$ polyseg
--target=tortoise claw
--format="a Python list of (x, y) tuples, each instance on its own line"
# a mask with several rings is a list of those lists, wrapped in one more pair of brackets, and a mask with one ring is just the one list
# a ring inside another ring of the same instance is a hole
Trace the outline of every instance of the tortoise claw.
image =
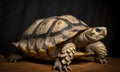
[(69, 66), (66, 67), (71, 71), (72, 71), (72, 68)]
[(66, 66), (63, 66), (63, 69), (67, 72), (68, 72), (68, 70)]
[(107, 64), (107, 60), (105, 59), (100, 59), (100, 63), (103, 64)]
[(62, 72), (62, 67), (61, 63), (58, 58), (57, 58), (54, 64), (53, 69), (53, 70), (57, 68), (57, 70), (58, 68), (60, 72)]
[(7, 62), (11, 63), (12, 62), (16, 63), (17, 61), (14, 57), (10, 56), (7, 58)]
[(67, 66), (63, 66), (63, 69), (67, 72), (72, 71), (72, 69), (69, 65)]
[(100, 57), (96, 57), (95, 60), (95, 62), (102, 64), (107, 64), (107, 60), (104, 58)]
[(57, 69), (61, 72), (62, 72), (62, 70), (63, 68), (66, 72), (71, 71), (72, 71), (71, 67), (70, 66), (65, 64), (64, 63), (63, 67), (61, 61), (57, 58), (54, 64), (53, 69), (53, 70)]
[(66, 71), (66, 72), (71, 71), (72, 71), (72, 69), (69, 65), (70, 62), (64, 62), (66, 63), (61, 62), (64, 60), (61, 60), (61, 61), (57, 58), (54, 64), (53, 69), (53, 70), (57, 69), (61, 72), (62, 72), (62, 69)]

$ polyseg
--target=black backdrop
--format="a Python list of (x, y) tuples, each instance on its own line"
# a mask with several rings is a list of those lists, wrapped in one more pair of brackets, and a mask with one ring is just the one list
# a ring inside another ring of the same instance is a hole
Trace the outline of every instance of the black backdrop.
[(88, 25), (92, 27), (93, 26), (106, 26), (108, 29), (108, 35), (103, 41), (107, 47), (108, 53), (109, 56), (116, 57), (120, 57), (120, 54), (118, 53), (119, 49), (117, 47), (115, 39), (118, 39), (115, 37), (117, 33), (115, 33), (116, 26), (113, 22), (112, 11), (112, 3), (108, 2), (104, 0), (2, 0), (0, 2), (0, 53), (5, 55), (6, 56), (10, 53), (11, 53), (14, 48), (13, 47), (11, 43), (12, 41), (16, 41), (20, 40), (20, 38), (24, 30), (33, 23), (36, 19), (52, 16), (57, 15), (70, 14), (82, 20), (88, 24)]

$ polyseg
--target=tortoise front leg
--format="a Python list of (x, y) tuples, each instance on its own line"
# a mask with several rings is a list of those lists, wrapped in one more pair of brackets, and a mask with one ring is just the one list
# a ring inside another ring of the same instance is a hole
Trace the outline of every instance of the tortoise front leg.
[(105, 57), (107, 56), (107, 51), (105, 46), (102, 42), (98, 41), (100, 42), (97, 42), (90, 44), (87, 46), (86, 47), (86, 51), (90, 53), (94, 53), (94, 58), (95, 62), (101, 63), (101, 64), (105, 63), (106, 65), (107, 62)]
[(72, 70), (70, 66), (70, 62), (71, 63), (74, 56), (75, 51), (76, 49), (76, 45), (75, 47), (74, 43), (68, 43), (64, 45), (60, 52), (59, 52), (55, 62), (53, 68), (54, 69), (58, 68), (60, 72), (62, 72), (62, 68), (63, 69), (67, 72), (69, 71), (67, 70)]

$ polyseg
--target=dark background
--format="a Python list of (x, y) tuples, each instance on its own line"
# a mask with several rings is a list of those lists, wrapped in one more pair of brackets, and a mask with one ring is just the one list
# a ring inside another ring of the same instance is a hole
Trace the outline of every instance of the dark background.
[(108, 2), (104, 0), (4, 0), (0, 0), (0, 54), (4, 54), (6, 56), (10, 54), (14, 48), (11, 43), (11, 42), (15, 41), (19, 41), (24, 30), (30, 26), (36, 19), (52, 16), (57, 15), (70, 14), (82, 20), (92, 27), (93, 26), (106, 26), (108, 29), (108, 35), (103, 41), (107, 47), (108, 52), (108, 56), (115, 57), (120, 57), (119, 49), (118, 45), (116, 41), (118, 33), (117, 28), (118, 28), (115, 23), (115, 19), (112, 12), (116, 13), (115, 9), (113, 12), (113, 8), (114, 3), (109, 1), (110, 2)]

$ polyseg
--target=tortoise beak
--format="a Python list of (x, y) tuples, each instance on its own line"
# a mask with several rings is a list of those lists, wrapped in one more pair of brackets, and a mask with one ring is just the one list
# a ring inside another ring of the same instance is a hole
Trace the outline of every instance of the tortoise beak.
[(105, 27), (101, 27), (101, 28), (103, 32), (102, 34), (105, 36), (107, 35), (107, 28)]
[(107, 31), (104, 31), (103, 34), (105, 37), (107, 35)]

